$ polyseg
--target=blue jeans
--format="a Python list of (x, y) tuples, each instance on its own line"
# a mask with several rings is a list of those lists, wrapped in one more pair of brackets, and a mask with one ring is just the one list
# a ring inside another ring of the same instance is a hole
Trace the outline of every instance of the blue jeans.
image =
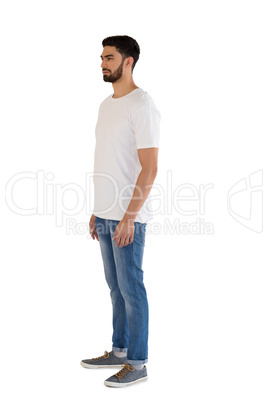
[(143, 280), (142, 260), (145, 245), (146, 223), (134, 222), (134, 241), (126, 246), (120, 247), (115, 245), (115, 240), (112, 240), (116, 226), (121, 221), (117, 220), (104, 219), (96, 216), (95, 222), (103, 261), (105, 278), (109, 287), (112, 304), (113, 314), (113, 324), (112, 347), (113, 351), (123, 351), (127, 352), (127, 362), (131, 364), (140, 364), (148, 362), (148, 323), (149, 313), (147, 295)]

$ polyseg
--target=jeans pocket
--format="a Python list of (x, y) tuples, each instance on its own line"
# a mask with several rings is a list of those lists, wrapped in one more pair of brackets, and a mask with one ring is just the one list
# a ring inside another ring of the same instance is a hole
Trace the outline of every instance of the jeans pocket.
[(143, 244), (141, 245), (145, 246), (145, 242), (146, 228), (146, 223), (135, 222), (135, 226), (134, 239), (135, 240), (140, 244)]

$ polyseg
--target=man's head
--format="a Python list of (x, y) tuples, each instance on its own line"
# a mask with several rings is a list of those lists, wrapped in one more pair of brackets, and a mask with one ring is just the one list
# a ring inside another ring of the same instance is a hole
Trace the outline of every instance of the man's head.
[[(102, 61), (101, 66), (103, 73), (103, 80), (107, 82), (115, 82), (120, 79), (123, 75), (127, 74), (131, 75), (136, 64), (139, 58), (140, 50), (139, 46), (135, 39), (125, 35), (123, 36), (113, 36), (105, 38), (102, 42), (103, 48), (104, 48), (101, 57)], [(105, 70), (107, 73), (105, 74)]]

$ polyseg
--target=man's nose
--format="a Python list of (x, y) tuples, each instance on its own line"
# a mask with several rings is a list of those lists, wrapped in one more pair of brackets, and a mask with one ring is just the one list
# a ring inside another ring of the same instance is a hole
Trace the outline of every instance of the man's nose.
[(106, 63), (103, 61), (102, 60), (101, 67), (103, 70), (104, 68), (105, 66), (106, 68)]

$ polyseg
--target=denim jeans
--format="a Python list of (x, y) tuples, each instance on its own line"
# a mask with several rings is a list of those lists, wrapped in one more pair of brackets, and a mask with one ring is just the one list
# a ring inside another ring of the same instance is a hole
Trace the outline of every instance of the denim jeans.
[(96, 216), (95, 224), (98, 235), (101, 252), (104, 268), (105, 278), (109, 287), (113, 312), (113, 322), (112, 349), (115, 351), (123, 351), (127, 352), (127, 362), (131, 364), (140, 364), (148, 362), (148, 325), (149, 313), (147, 295), (143, 280), (143, 272), (142, 265), (145, 243), (146, 223), (134, 222), (134, 241), (126, 246), (120, 247), (115, 245), (115, 240), (112, 240), (116, 226), (121, 221), (117, 220), (104, 219)]

